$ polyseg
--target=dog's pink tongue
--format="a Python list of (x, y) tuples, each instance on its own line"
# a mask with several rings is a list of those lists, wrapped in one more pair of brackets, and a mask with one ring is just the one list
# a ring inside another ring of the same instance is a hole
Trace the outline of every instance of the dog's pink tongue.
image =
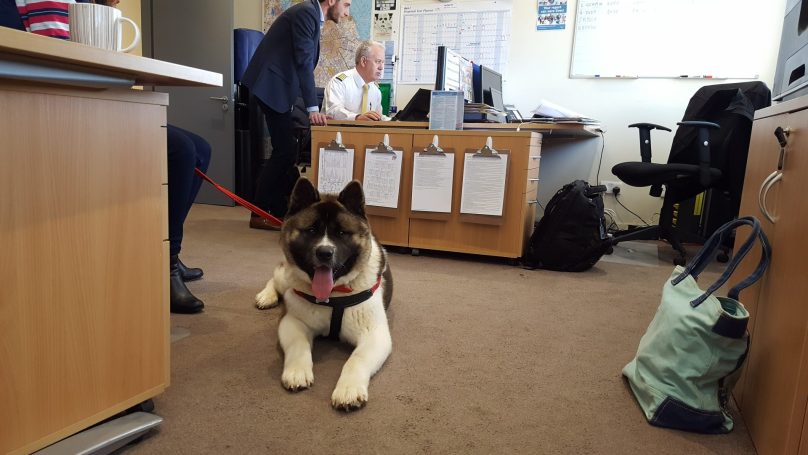
[(320, 301), (324, 301), (328, 299), (331, 293), (334, 284), (333, 280), (332, 269), (325, 267), (317, 267), (315, 271), (311, 286), (316, 299)]

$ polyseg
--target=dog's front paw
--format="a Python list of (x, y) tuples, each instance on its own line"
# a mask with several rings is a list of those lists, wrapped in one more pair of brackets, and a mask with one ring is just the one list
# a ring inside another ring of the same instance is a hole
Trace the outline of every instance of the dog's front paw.
[(363, 384), (355, 381), (339, 381), (332, 395), (332, 406), (336, 409), (346, 411), (353, 411), (361, 408), (368, 402), (368, 389), (367, 384)]
[(255, 305), (259, 309), (266, 309), (274, 307), (278, 305), (280, 300), (278, 295), (273, 286), (267, 285), (263, 290), (256, 295)]
[(313, 371), (311, 367), (286, 367), (282, 374), (282, 383), (285, 388), (290, 391), (295, 392), (307, 389), (313, 384), (314, 380)]

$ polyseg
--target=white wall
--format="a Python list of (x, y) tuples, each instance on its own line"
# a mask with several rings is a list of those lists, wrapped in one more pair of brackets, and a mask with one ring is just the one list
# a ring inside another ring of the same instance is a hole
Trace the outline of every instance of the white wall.
[[(543, 98), (602, 121), (606, 129), (604, 154), (599, 180), (618, 180), (609, 172), (614, 164), (625, 161), (639, 160), (638, 130), (626, 128), (629, 123), (648, 122), (663, 125), (675, 130), (676, 122), (680, 120), (690, 97), (698, 88), (709, 83), (735, 82), (732, 80), (628, 79), (572, 79), (568, 78), (573, 37), (574, 17), (577, 1), (568, 0), (568, 22), (565, 30), (551, 31), (535, 31), (537, 0), (513, 0), (510, 64), (504, 75), (504, 100), (506, 104), (513, 104), (526, 116)], [(758, 28), (748, 31), (759, 36), (768, 51), (761, 54), (747, 56), (757, 61), (761, 81), (772, 87), (786, 0), (771, 0), (763, 3), (754, 13), (758, 19)], [(648, 195), (648, 188), (634, 188), (623, 185), (620, 198), (623, 203), (647, 221), (655, 220), (662, 201)], [(653, 162), (666, 163), (673, 134), (655, 131), (652, 135)], [(610, 195), (606, 201), (607, 207), (615, 208), (620, 224), (637, 223), (636, 217), (619, 207)], [(396, 104), (402, 108), (419, 86), (398, 85), (396, 95)], [(598, 163), (594, 163), (589, 181), (594, 182)]]

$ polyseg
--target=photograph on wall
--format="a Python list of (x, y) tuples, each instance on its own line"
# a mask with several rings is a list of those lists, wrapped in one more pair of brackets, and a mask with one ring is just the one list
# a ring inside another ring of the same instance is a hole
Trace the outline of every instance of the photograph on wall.
[(565, 29), (567, 18), (567, 0), (538, 0), (537, 23), (536, 30), (561, 30)]
[(374, 0), (374, 7), (376, 11), (392, 11), (396, 9), (396, 0)]
[(392, 26), (394, 14), (393, 12), (378, 12), (374, 13), (373, 26), (373, 39), (377, 41), (387, 41), (392, 39)]

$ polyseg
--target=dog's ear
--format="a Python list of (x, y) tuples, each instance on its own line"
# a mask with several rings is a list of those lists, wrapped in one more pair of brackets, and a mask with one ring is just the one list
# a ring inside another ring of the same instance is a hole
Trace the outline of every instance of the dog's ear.
[(297, 181), (292, 192), (286, 217), (291, 216), (317, 202), (321, 199), (317, 190), (309, 180), (301, 177)]
[(351, 212), (363, 218), (366, 218), (365, 211), (365, 201), (362, 187), (359, 181), (355, 180), (347, 184), (345, 188), (340, 193), (337, 200)]

